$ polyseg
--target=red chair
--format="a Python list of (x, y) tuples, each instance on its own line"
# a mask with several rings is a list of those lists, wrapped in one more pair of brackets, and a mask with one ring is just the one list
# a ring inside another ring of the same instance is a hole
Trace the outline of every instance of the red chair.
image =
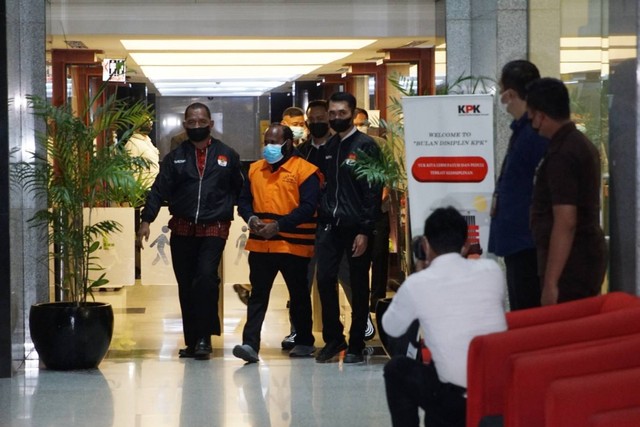
[[(509, 371), (509, 375), (504, 412), (504, 424), (510, 427), (536, 427), (545, 425), (545, 400), (547, 391), (554, 381), (569, 377), (579, 377), (592, 374), (640, 367), (640, 334), (631, 335), (559, 347), (541, 352), (520, 353), (511, 357), (505, 369)], [(588, 408), (590, 402), (586, 401), (584, 409)], [(622, 405), (611, 409), (621, 408), (627, 405)], [(587, 424), (570, 424), (583, 426)], [(639, 399), (635, 397), (631, 401)]]
[(640, 426), (640, 408), (636, 407), (620, 410), (597, 414), (591, 417), (588, 426), (591, 427), (636, 427)]
[(510, 312), (506, 315), (508, 325), (508, 329), (513, 329), (546, 323), (562, 321), (604, 313), (631, 307), (640, 306), (640, 299), (636, 296), (622, 292), (611, 292), (611, 293), (555, 305)]
[[(585, 316), (580, 318), (513, 329), (508, 331), (475, 337), (471, 342), (468, 355), (467, 414), (467, 426), (476, 427), (484, 416), (499, 415), (503, 414), (508, 374), (506, 367), (510, 356), (515, 354), (588, 341), (640, 333), (640, 307), (634, 307)], [(537, 309), (546, 311), (547, 307)]]
[[(582, 427), (591, 425), (620, 427), (621, 425), (640, 426), (640, 367), (631, 369), (610, 371), (589, 375), (559, 379), (552, 382), (546, 392), (544, 413), (545, 421), (545, 427)], [(633, 424), (620, 424), (625, 419), (636, 422)]]

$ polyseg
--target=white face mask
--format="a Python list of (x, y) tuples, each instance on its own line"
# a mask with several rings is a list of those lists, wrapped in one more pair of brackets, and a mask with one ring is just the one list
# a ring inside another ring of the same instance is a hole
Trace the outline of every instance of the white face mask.
[(301, 126), (290, 126), (290, 130), (291, 129), (293, 134), (293, 138), (297, 140), (302, 139), (305, 137), (305, 128)]
[(498, 106), (500, 111), (505, 114), (511, 114), (508, 109), (510, 105), (511, 101), (511, 95), (507, 89), (500, 97), (498, 102)]
[(368, 132), (369, 126), (367, 125), (363, 125), (361, 126), (357, 126), (357, 130), (365, 134), (369, 133)]

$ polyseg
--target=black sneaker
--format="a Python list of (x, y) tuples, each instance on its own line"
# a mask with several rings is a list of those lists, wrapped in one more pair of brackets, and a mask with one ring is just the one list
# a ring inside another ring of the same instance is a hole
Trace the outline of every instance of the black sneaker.
[(327, 363), (342, 351), (347, 349), (348, 347), (347, 343), (343, 339), (340, 341), (334, 341), (327, 344), (320, 350), (316, 356), (316, 362), (321, 363)]
[(258, 363), (259, 359), (257, 352), (250, 346), (246, 344), (241, 345), (237, 345), (233, 348), (232, 353), (235, 356), (242, 359), (248, 363)]
[(284, 338), (281, 343), (281, 346), (283, 350), (292, 350), (295, 346), (295, 344), (296, 332), (294, 331)]
[(374, 326), (370, 315), (369, 314), (367, 321), (367, 323), (364, 336), (364, 341), (368, 341), (374, 338), (376, 333), (375, 327)]

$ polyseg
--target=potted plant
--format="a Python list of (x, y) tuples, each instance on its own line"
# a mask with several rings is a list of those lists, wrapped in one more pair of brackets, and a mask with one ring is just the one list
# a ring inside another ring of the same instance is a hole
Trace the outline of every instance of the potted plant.
[(36, 135), (37, 148), (31, 159), (22, 159), (13, 165), (13, 177), (24, 189), (48, 200), (48, 207), (37, 211), (29, 221), (33, 226), (40, 227), (49, 245), (48, 261), (54, 261), (57, 274), (56, 293), (62, 296), (62, 301), (34, 304), (30, 311), (29, 325), (32, 339), (41, 361), (50, 369), (80, 369), (97, 367), (108, 350), (113, 330), (113, 312), (110, 305), (93, 301), (92, 289), (108, 282), (95, 255), (104, 236), (120, 230), (120, 224), (112, 220), (92, 221), (92, 214), (96, 208), (124, 202), (131, 195), (140, 195), (140, 182), (136, 178), (136, 172), (147, 166), (143, 159), (130, 157), (122, 145), (142, 124), (150, 109), (142, 102), (131, 104), (113, 95), (105, 96), (107, 86), (103, 85), (96, 95), (87, 102), (86, 110), (76, 114), (69, 105), (53, 106), (45, 98), (29, 97), (30, 107), (34, 115), (46, 122), (46, 132)]

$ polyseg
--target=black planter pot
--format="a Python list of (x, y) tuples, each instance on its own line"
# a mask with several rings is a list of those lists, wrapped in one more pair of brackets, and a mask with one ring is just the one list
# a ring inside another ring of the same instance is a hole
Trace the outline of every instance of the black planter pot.
[(38, 303), (31, 306), (29, 318), (29, 324), (32, 340), (40, 359), (47, 368), (57, 370), (86, 369), (96, 368), (107, 353), (112, 338), (114, 319), (112, 307), (109, 303), (88, 302), (80, 306), (69, 302)]

